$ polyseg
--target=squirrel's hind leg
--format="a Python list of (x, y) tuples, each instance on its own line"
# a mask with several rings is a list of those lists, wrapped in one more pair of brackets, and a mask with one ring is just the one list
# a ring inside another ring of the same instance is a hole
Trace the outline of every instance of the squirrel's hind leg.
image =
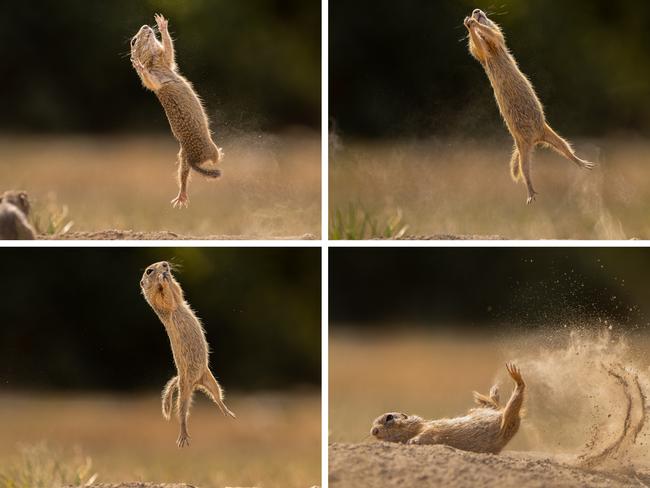
[(179, 194), (170, 202), (174, 208), (188, 208), (189, 200), (187, 193), (187, 187), (190, 171), (190, 167), (185, 157), (183, 149), (182, 148), (178, 154), (178, 172)]
[(225, 416), (229, 416), (236, 419), (236, 416), (225, 404), (223, 400), (223, 391), (221, 387), (210, 371), (208, 369), (201, 380), (200, 388), (210, 398), (211, 398)]

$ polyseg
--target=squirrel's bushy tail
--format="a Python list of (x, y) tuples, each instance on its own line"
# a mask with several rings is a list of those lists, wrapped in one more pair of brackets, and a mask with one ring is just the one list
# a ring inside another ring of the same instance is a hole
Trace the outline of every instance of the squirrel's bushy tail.
[(162, 395), (162, 412), (163, 416), (166, 420), (170, 420), (173, 407), (173, 397), (174, 393), (178, 388), (178, 376), (174, 376), (168, 381), (163, 390)]
[(514, 147), (510, 163), (510, 167), (512, 179), (517, 183), (521, 177), (521, 165), (519, 152), (517, 148), (518, 147)]
[(216, 164), (220, 162), (224, 156), (223, 149), (213, 144), (213, 154), (212, 154), (204, 160), (200, 162), (190, 161), (190, 165), (195, 171), (204, 176), (212, 178), (217, 178), (221, 176), (221, 171), (218, 169), (206, 169), (201, 167), (200, 165), (210, 162)]

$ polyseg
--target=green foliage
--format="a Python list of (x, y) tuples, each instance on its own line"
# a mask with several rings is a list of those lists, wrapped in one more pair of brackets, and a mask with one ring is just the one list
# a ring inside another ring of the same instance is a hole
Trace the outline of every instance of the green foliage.
[(77, 486), (90, 486), (96, 479), (98, 474), (92, 474), (92, 460), (77, 449), (69, 456), (64, 451), (49, 448), (44, 442), (33, 446), (25, 446), (21, 448), (19, 457), (14, 463), (0, 468), (0, 488), (53, 488), (66, 485)]
[(337, 2), (330, 12), (330, 78), (332, 115), (343, 135), (372, 137), (407, 136), (425, 137), (458, 135), (471, 136), (500, 134), (504, 132), (489, 83), (480, 65), (469, 55), (463, 19), (475, 8), (483, 8), (504, 29), (510, 49), (537, 89), (552, 124), (561, 133), (574, 137), (578, 135), (597, 137), (611, 133), (650, 134), (650, 65), (647, 61), (647, 48), (650, 44), (650, 31), (645, 20), (650, 17), (650, 3), (642, 0), (578, 0), (567, 2), (556, 0), (511, 0), (495, 3), (491, 0), (415, 0), (404, 2), (389, 0), (357, 0), (352, 2)]
[(329, 278), (330, 320), (338, 323), (373, 326), (377, 324), (412, 323), (427, 328), (476, 327), (488, 334), (507, 335), (531, 328), (548, 327), (550, 331), (574, 324), (587, 327), (602, 327), (612, 323), (617, 331), (630, 330), (648, 331), (650, 310), (647, 298), (647, 277), (650, 272), (650, 250), (646, 248), (499, 248), (489, 247), (471, 248), (451, 247), (406, 249), (398, 248), (337, 248), (330, 251), (329, 264), (332, 271)]
[(0, 57), (3, 61), (3, 89), (11, 97), (6, 97), (0, 129), (7, 131), (94, 132), (169, 131), (167, 121), (153, 94), (144, 90), (129, 60), (129, 40), (143, 24), (154, 25), (153, 13), (160, 12), (169, 18), (171, 34), (176, 40), (177, 59), (181, 72), (191, 80), (204, 101), (214, 129), (222, 134), (230, 130), (270, 130), (302, 125), (317, 128), (320, 122), (320, 3), (315, 0), (274, 2), (263, 0), (232, 1), (204, 0), (121, 0), (81, 2), (74, 0), (42, 0), (36, 8), (16, 1), (8, 5), (0, 18), (0, 30), (3, 34)]
[(404, 225), (402, 211), (398, 209), (394, 215), (386, 219), (382, 219), (374, 215), (362, 206), (350, 203), (347, 210), (336, 209), (332, 214), (330, 225), (330, 238), (334, 240), (356, 240), (379, 239), (400, 239), (405, 235), (408, 229), (408, 225)]
[(3, 298), (2, 326), (0, 330), (0, 367), (4, 387), (14, 389), (78, 389), (136, 391), (144, 389), (159, 389), (175, 370), (165, 328), (141, 295), (139, 283), (147, 265), (166, 259), (181, 268), (175, 273), (184, 290), (186, 298), (203, 323), (211, 351), (210, 362), (214, 372), (228, 390), (280, 389), (320, 385), (321, 357), (320, 249), (312, 248), (6, 248), (2, 250), (2, 276), (0, 294)]

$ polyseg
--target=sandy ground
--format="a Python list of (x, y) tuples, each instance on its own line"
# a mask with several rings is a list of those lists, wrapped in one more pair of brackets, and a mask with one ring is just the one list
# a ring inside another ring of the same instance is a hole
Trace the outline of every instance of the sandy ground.
[(408, 235), (399, 240), (423, 240), (436, 241), (440, 240), (457, 241), (480, 240), (484, 241), (501, 240), (508, 240), (508, 238), (506, 237), (495, 235), (464, 235), (442, 234), (436, 235)]
[(551, 487), (610, 487), (614, 488), (647, 486), (650, 482), (650, 472), (602, 472), (585, 470), (543, 455), (515, 452), (506, 452), (499, 456), (464, 452), (445, 446), (406, 446), (384, 443), (350, 444), (332, 443), (329, 448), (329, 486), (333, 488), (394, 487), (404, 488), (425, 486), (518, 488)]
[[(120, 230), (115, 229), (106, 231), (90, 232), (69, 232), (65, 234), (53, 236), (45, 235), (40, 235), (38, 238), (42, 240), (251, 240), (260, 239), (260, 237), (243, 236), (235, 235), (230, 236), (218, 235), (197, 236), (177, 234), (177, 233), (168, 231), (148, 232), (139, 232), (131, 230)], [(311, 234), (306, 234), (298, 236), (274, 237), (269, 240), (314, 240), (315, 236)]]
[[(105, 484), (100, 484), (86, 485), (87, 488), (197, 488), (192, 485), (182, 484), (166, 484), (144, 483), (137, 482), (135, 483)], [(64, 488), (76, 488), (71, 486), (70, 486)]]

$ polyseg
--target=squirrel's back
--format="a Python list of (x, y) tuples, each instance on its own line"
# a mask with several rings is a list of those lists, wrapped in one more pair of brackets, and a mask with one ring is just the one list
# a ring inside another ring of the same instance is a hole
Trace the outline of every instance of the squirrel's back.
[(498, 106), (509, 129), (515, 134), (520, 134), (524, 137), (539, 137), (545, 125), (544, 109), (530, 81), (520, 70), (515, 59), (505, 47), (483, 64), (494, 91)]
[(185, 156), (190, 163), (198, 165), (208, 160), (219, 162), (219, 151), (211, 138), (208, 119), (201, 101), (190, 83), (180, 75), (176, 74), (175, 80), (164, 83), (160, 89), (155, 92), (168, 118), (172, 132), (181, 145)]

